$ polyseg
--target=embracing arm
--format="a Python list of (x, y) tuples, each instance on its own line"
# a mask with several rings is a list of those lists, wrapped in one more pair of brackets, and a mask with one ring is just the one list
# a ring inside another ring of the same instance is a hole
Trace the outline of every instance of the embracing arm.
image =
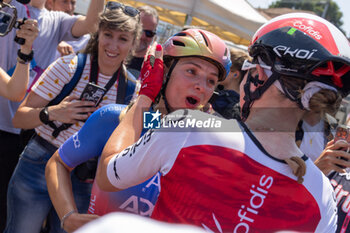
[(88, 10), (87, 14), (88, 15), (79, 17), (72, 27), (72, 35), (75, 37), (79, 37), (84, 35), (85, 34), (89, 33), (93, 33), (97, 31), (98, 25), (97, 26), (98, 21), (98, 17), (100, 13), (103, 9), (104, 4), (104, 0), (91, 0)]
[(148, 109), (153, 101), (146, 96), (140, 95), (137, 99), (135, 103), (126, 114), (123, 119), (119, 125), (114, 131), (108, 140), (103, 150), (96, 174), (96, 180), (100, 188), (105, 191), (120, 191), (116, 188), (109, 182), (107, 175), (107, 167), (110, 159), (123, 150), (134, 143), (138, 140), (141, 134), (142, 130), (142, 118), (144, 109)]
[(98, 218), (98, 215), (84, 214), (79, 214), (77, 209), (73, 194), (70, 173), (74, 169), (69, 167), (62, 161), (57, 150), (47, 163), (45, 171), (45, 175), (47, 183), (48, 190), (51, 200), (60, 219), (68, 213), (74, 210), (77, 211), (66, 218), (65, 219), (63, 225), (65, 230), (68, 232), (72, 232), (74, 231), (86, 223)]
[[(107, 167), (109, 162), (113, 157), (138, 140), (142, 131), (142, 127), (143, 111), (149, 108), (161, 89), (163, 78), (163, 73), (162, 50), (161, 46), (154, 43), (149, 51), (152, 56), (156, 57), (154, 67), (151, 66), (148, 57), (141, 71), (141, 78), (142, 86), (138, 97), (135, 103), (126, 114), (120, 124), (114, 131), (104, 147), (96, 175), (96, 181), (101, 189), (107, 191), (117, 191), (118, 189), (111, 184), (107, 176)], [(147, 74), (151, 73), (151, 75)]]

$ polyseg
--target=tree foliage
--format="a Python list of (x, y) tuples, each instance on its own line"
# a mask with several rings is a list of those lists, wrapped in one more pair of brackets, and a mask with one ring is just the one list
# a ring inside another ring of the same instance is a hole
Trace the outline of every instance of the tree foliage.
[(311, 11), (318, 15), (322, 17), (326, 9), (326, 13), (324, 17), (326, 19), (332, 23), (336, 26), (343, 32), (345, 32), (340, 27), (344, 24), (343, 23), (342, 19), (343, 15), (338, 6), (337, 3), (331, 0), (277, 0), (277, 1), (273, 3), (268, 7), (271, 8), (290, 8), (298, 10), (304, 10)]

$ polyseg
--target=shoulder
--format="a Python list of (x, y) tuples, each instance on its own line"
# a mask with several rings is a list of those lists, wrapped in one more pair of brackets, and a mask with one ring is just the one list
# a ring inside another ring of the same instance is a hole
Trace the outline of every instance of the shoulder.
[(48, 67), (46, 71), (50, 71), (53, 67), (56, 72), (61, 72), (66, 71), (71, 76), (73, 75), (77, 67), (78, 58), (77, 55), (73, 54), (69, 54), (71, 55), (64, 56), (59, 58), (55, 61)]
[(127, 106), (128, 105), (118, 104), (109, 104), (100, 108), (92, 114), (95, 115), (97, 116), (95, 117), (101, 118), (104, 120), (112, 120), (117, 118), (118, 119), (121, 113)]
[[(27, 11), (24, 5), (20, 3), (15, 0), (13, 0), (9, 3), (12, 5), (16, 8), (17, 12), (17, 17), (21, 18), (25, 17), (29, 17), (27, 15)], [(4, 10), (6, 11), (6, 7)]]

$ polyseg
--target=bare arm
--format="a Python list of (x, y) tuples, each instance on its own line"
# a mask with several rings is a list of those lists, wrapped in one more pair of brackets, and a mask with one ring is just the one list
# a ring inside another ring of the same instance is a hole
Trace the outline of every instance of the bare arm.
[(98, 17), (99, 13), (103, 10), (104, 2), (104, 0), (91, 0), (88, 11), (86, 16), (82, 16), (77, 19), (72, 28), (72, 35), (75, 37), (79, 37), (85, 35), (83, 34), (92, 33), (96, 31), (97, 31), (98, 25)]
[[(48, 107), (49, 117), (49, 121), (58, 121), (64, 123), (69, 123), (73, 124), (79, 120), (87, 119), (96, 108), (94, 107), (88, 107), (94, 105), (94, 103), (89, 101), (83, 101), (77, 100), (78, 98), (74, 96), (68, 96), (57, 105), (50, 106)], [(14, 126), (18, 128), (26, 129), (30, 129), (35, 128), (43, 124), (40, 120), (39, 115), (40, 112), (49, 102), (32, 91), (29, 94), (21, 104), (18, 109), (12, 121)], [(82, 112), (86, 112), (89, 114), (78, 114)]]
[(114, 131), (108, 140), (102, 152), (101, 158), (98, 167), (95, 178), (100, 188), (105, 191), (120, 191), (116, 188), (109, 182), (107, 175), (107, 166), (111, 158), (116, 154), (120, 152), (137, 141), (141, 135), (142, 129), (142, 121), (143, 111), (151, 106), (152, 102), (151, 99), (144, 95), (140, 95), (137, 99), (135, 103), (126, 114), (123, 119), (118, 126)]
[(71, 181), (70, 176), (70, 172), (74, 169), (69, 167), (62, 161), (57, 150), (50, 159), (46, 165), (45, 174), (48, 190), (51, 200), (60, 219), (66, 214), (75, 209), (77, 212), (71, 215), (65, 219), (64, 224), (64, 230), (71, 233), (86, 223), (98, 218), (98, 215), (84, 214), (80, 214), (78, 213), (76, 205), (73, 194)]
[[(24, 64), (17, 62), (15, 70), (11, 78), (4, 70), (0, 69), (0, 95), (1, 95), (13, 101), (20, 101), (24, 98), (28, 84), (29, 76), (29, 64)], [(38, 34), (38, 25), (36, 20), (31, 20), (29, 19), (25, 21), (25, 24), (21, 25), (21, 29), (17, 31), (17, 36), (25, 39), (25, 44), (21, 46), (20, 52), (27, 55), (31, 53), (32, 49), (31, 48), (34, 41)]]

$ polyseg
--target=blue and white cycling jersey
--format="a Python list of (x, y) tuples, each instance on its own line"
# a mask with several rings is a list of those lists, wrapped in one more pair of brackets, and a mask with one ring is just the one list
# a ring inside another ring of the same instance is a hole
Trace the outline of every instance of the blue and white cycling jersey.
[[(82, 128), (68, 139), (59, 149), (59, 154), (64, 163), (70, 167), (75, 167), (84, 162), (97, 156), (100, 156), (105, 145), (110, 136), (119, 123), (119, 115), (126, 105), (116, 104), (111, 104), (103, 107), (93, 113), (88, 119)], [(143, 183), (119, 192), (104, 192), (99, 189), (97, 183), (94, 181), (91, 195), (90, 204), (88, 212), (92, 214), (104, 215), (110, 212), (121, 211), (126, 211), (145, 216), (151, 216), (155, 204), (160, 192), (160, 175), (159, 173)]]

